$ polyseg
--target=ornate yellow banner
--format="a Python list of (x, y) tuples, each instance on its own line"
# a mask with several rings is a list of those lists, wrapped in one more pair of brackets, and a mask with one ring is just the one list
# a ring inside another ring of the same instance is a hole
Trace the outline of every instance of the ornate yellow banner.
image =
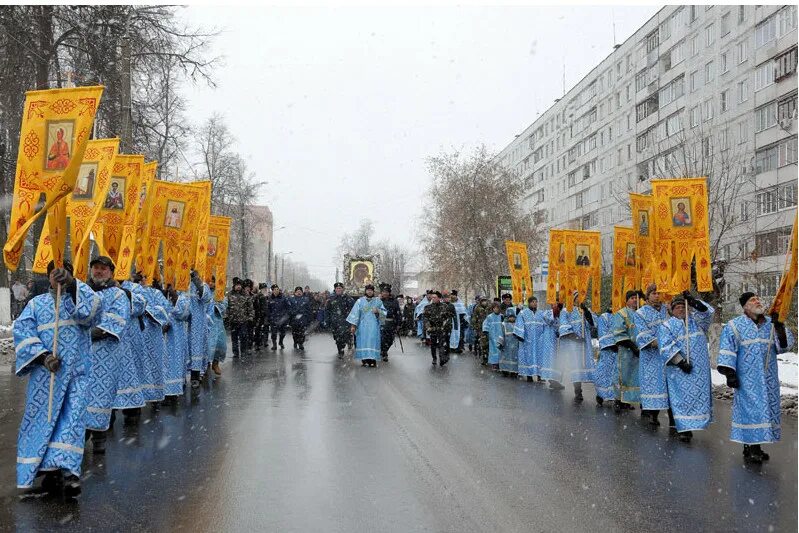
[(152, 278), (157, 265), (159, 250), (163, 241), (163, 283), (172, 285), (179, 291), (187, 290), (189, 286), (190, 269), (193, 263), (196, 252), (195, 234), (200, 218), (200, 210), (204, 196), (210, 194), (210, 181), (199, 184), (174, 183), (156, 180), (152, 188), (153, 200), (150, 213), (150, 223), (147, 237), (147, 249), (141, 270), (147, 278)]
[(798, 267), (797, 260), (798, 240), (797, 219), (796, 214), (791, 236), (790, 249), (786, 257), (786, 262), (779, 288), (772, 303), (770, 313), (777, 312), (780, 320), (784, 322), (789, 316), (792, 297), (797, 284), (797, 271)]
[(548, 304), (553, 304), (561, 300), (560, 295), (565, 293), (562, 290), (567, 271), (565, 260), (565, 249), (564, 230), (550, 229), (550, 236), (548, 258), (548, 271), (547, 294), (546, 299)]
[[(10, 222), (7, 241), (4, 246), (4, 260), (8, 268), (13, 271), (17, 268), (27, 233), (33, 222), (45, 213), (52, 209), (48, 224), (52, 259), (59, 265), (63, 262), (66, 237), (66, 204), (57, 202), (73, 190), (91, 131), (95, 114), (103, 91), (103, 86), (63, 89), (57, 89), (27, 92), (23, 111)], [(43, 193), (45, 197), (44, 207), (34, 212)]]
[(632, 227), (614, 226), (614, 245), (613, 268), (612, 300), (611, 305), (614, 312), (622, 308), (626, 303), (624, 296), (628, 290), (636, 289), (639, 271), (638, 266), (638, 235)]
[(565, 303), (567, 309), (571, 309), (573, 303), (572, 292), (577, 291), (582, 301), (588, 294), (589, 281), (591, 285), (591, 299), (592, 309), (597, 313), (601, 312), (601, 303), (600, 299), (601, 287), (601, 233), (597, 231), (564, 230), (566, 268), (572, 273), (566, 277), (570, 282)]
[(525, 243), (513, 241), (505, 241), (506, 252), (508, 263), (508, 267), (512, 283), (512, 298), (514, 304), (525, 303), (526, 298), (531, 294), (531, 280), (527, 247)]
[(158, 165), (158, 162), (150, 162), (143, 165), (138, 204), (139, 208), (139, 212), (136, 224), (135, 243), (135, 269), (140, 270), (145, 261), (145, 256), (146, 244), (150, 220), (150, 211), (152, 203), (152, 187), (156, 178)]
[(206, 271), (208, 234), (208, 230), (210, 219), (211, 189), (210, 181), (202, 181), (200, 182), (193, 182), (189, 185), (200, 187), (203, 192), (203, 194), (199, 208), (199, 219), (197, 227), (194, 233), (194, 242), (193, 246), (195, 250), (194, 260), (191, 265), (198, 273), (202, 273)]
[(226, 277), (229, 247), (229, 233), (231, 222), (231, 218), (220, 216), (210, 216), (208, 228), (206, 272), (205, 277), (207, 282), (211, 277), (215, 275), (216, 281), (215, 299), (219, 301), (223, 299), (225, 295), (226, 285)]
[(655, 220), (652, 215), (654, 201), (652, 195), (630, 193), (630, 202), (634, 233), (636, 237), (636, 243), (638, 262), (638, 270), (635, 286), (639, 288), (647, 287), (654, 279), (655, 260), (654, 255), (654, 241), (655, 231), (654, 224)]
[[(90, 248), (89, 243), (92, 228), (100, 213), (100, 209), (106, 196), (110, 183), (110, 178), (120, 139), (113, 139), (88, 140), (74, 189), (71, 194), (60, 200), (58, 204), (65, 203), (67, 215), (70, 221), (70, 248), (75, 277), (85, 281), (88, 275), (88, 264)], [(52, 258), (52, 249), (50, 243), (48, 225), (46, 223), (41, 235), (32, 270), (38, 273), (44, 273), (49, 262)]]
[(656, 261), (654, 272), (654, 280), (660, 292), (674, 295), (691, 288), (691, 265), (695, 258), (695, 265), (697, 290), (701, 292), (709, 292), (713, 290), (709, 232), (707, 178), (652, 179), (653, 195), (653, 218), (655, 222), (654, 254)]

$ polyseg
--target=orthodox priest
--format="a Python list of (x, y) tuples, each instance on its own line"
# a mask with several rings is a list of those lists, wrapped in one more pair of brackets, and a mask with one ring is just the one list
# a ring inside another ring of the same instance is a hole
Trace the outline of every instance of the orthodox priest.
[(365, 286), (365, 295), (358, 299), (347, 317), (347, 322), (351, 325), (350, 331), (356, 338), (354, 359), (362, 361), (362, 366), (376, 367), (376, 361), (380, 353), (380, 331), (386, 315), (386, 310), (381, 300), (375, 297), (373, 285), (369, 284)]

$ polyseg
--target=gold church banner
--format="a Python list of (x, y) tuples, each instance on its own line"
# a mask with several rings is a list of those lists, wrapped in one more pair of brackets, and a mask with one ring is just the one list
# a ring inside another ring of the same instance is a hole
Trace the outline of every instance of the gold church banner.
[(701, 292), (709, 292), (713, 290), (709, 232), (707, 178), (684, 178), (682, 179), (664, 179), (652, 180), (653, 194), (653, 216), (655, 229), (654, 248), (655, 265), (654, 272), (654, 280), (660, 292), (674, 295), (691, 288), (691, 266), (695, 259), (696, 289)]
[(638, 264), (639, 260), (638, 253), (637, 234), (633, 228), (620, 226), (614, 226), (613, 276), (611, 306), (614, 312), (622, 308), (626, 304), (625, 295), (627, 291), (636, 288), (639, 273)]
[[(96, 111), (103, 91), (103, 86), (35, 91), (27, 92), (23, 112), (8, 235), (3, 251), (6, 266), (13, 271), (18, 267), (27, 233), (34, 222), (45, 213), (51, 212), (47, 223), (52, 260), (59, 266), (63, 263), (66, 238), (66, 202), (58, 202), (73, 190), (91, 131)], [(44, 207), (35, 211), (43, 194), (44, 198)]]
[[(91, 229), (98, 217), (109, 187), (111, 174), (119, 143), (119, 138), (88, 140), (73, 192), (58, 202), (65, 203), (69, 223), (71, 258), (74, 268), (74, 276), (83, 281), (87, 280)], [(46, 222), (42, 232), (34, 261), (32, 271), (39, 273), (44, 273), (52, 256), (48, 226)]]
[(786, 257), (786, 263), (778, 291), (772, 303), (770, 313), (776, 312), (779, 316), (779, 320), (784, 322), (789, 316), (792, 297), (797, 284), (797, 279), (798, 259), (797, 254), (798, 246), (797, 217), (795, 214), (795, 218), (790, 243), (790, 248)]
[(636, 245), (638, 261), (637, 268), (637, 276), (635, 282), (635, 288), (644, 288), (654, 281), (655, 260), (654, 255), (654, 238), (655, 234), (654, 221), (652, 214), (654, 198), (650, 195), (630, 193), (630, 203), (634, 234), (636, 238)]
[(505, 241), (509, 272), (511, 277), (512, 287), (512, 298), (514, 304), (523, 303), (527, 296), (531, 294), (530, 280), (531, 280), (527, 247), (525, 243), (513, 241)]
[(573, 292), (578, 291), (581, 300), (588, 296), (589, 281), (591, 285), (591, 299), (592, 307), (596, 312), (600, 312), (601, 306), (600, 298), (601, 284), (601, 237), (599, 231), (561, 230), (550, 230), (549, 261), (547, 296), (547, 302), (551, 304), (560, 300), (569, 311), (573, 305)]
[(191, 266), (202, 275), (206, 270), (206, 265), (208, 254), (208, 229), (210, 220), (211, 186), (210, 181), (202, 181), (200, 182), (191, 182), (190, 185), (198, 187), (203, 191), (202, 201), (199, 210), (199, 217), (197, 226), (194, 233), (194, 241), (193, 246), (195, 250), (194, 260)]
[(210, 195), (210, 181), (202, 185), (167, 182), (156, 180), (152, 188), (153, 200), (150, 211), (150, 221), (144, 263), (140, 269), (147, 278), (152, 278), (158, 265), (159, 250), (163, 243), (163, 283), (173, 285), (177, 291), (189, 290), (190, 268), (194, 262), (196, 251), (195, 233), (200, 220), (200, 209), (204, 202), (205, 195)]
[(231, 222), (231, 218), (220, 216), (209, 216), (207, 247), (207, 258), (205, 268), (205, 278), (208, 282), (214, 275), (216, 282), (215, 297), (218, 302), (224, 299), (226, 287), (226, 278), (229, 247), (229, 234)]
[(147, 245), (147, 238), (150, 220), (150, 211), (152, 203), (152, 188), (157, 174), (158, 162), (148, 162), (143, 167), (138, 201), (139, 211), (136, 223), (135, 242), (135, 269), (139, 271), (144, 263), (144, 258)]
[(560, 296), (569, 291), (563, 292), (564, 284), (568, 285), (568, 281), (566, 277), (567, 272), (565, 260), (565, 249), (564, 230), (551, 229), (550, 234), (548, 258), (548, 277), (546, 302), (552, 304), (561, 301)]

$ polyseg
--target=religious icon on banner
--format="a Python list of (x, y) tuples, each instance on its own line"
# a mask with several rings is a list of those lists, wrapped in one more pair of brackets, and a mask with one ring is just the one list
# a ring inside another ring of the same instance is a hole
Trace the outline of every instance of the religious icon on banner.
[(167, 204), (166, 214), (164, 224), (165, 227), (169, 227), (179, 229), (182, 227), (183, 215), (185, 208), (185, 203), (180, 201), (170, 200)]
[(138, 209), (141, 210), (143, 207), (145, 202), (147, 189), (147, 185), (146, 184), (142, 184), (139, 197)]
[(513, 265), (515, 270), (522, 270), (521, 254), (519, 253), (513, 253)]
[(48, 121), (47, 126), (47, 143), (45, 169), (58, 171), (66, 169), (69, 162), (72, 151), (74, 124), (74, 120), (62, 120), (60, 121)]
[(684, 197), (670, 199), (671, 206), (672, 222), (674, 227), (689, 227), (693, 225), (691, 213), (691, 207), (690, 198)]
[(639, 236), (649, 236), (649, 212), (646, 210), (638, 210), (639, 232)]
[(353, 262), (351, 265), (350, 281), (359, 286), (363, 285), (372, 281), (372, 271), (373, 267), (370, 262), (361, 261), (359, 262)]
[(636, 247), (635, 243), (627, 243), (625, 257), (625, 266), (636, 267)]
[(88, 200), (93, 198), (95, 183), (97, 179), (97, 174), (99, 166), (99, 162), (90, 162), (86, 163), (82, 163), (79, 169), (75, 187), (73, 190), (72, 197), (73, 200)]
[(559, 246), (558, 259), (558, 263), (560, 264), (564, 264), (564, 266), (566, 261), (565, 256), (565, 244), (560, 242)]
[(106, 209), (124, 210), (124, 202), (126, 178), (121, 176), (112, 176), (110, 188), (106, 196), (103, 207)]
[(215, 257), (217, 254), (218, 241), (218, 237), (214, 235), (208, 236), (207, 255), (210, 257)]
[(575, 261), (576, 266), (590, 266), (590, 246), (582, 244), (577, 244), (575, 247), (576, 263)]

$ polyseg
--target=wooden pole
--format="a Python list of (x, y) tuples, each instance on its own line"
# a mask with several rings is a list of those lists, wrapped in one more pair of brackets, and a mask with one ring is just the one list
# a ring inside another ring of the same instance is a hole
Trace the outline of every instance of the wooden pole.
[[(52, 353), (57, 359), (58, 355), (58, 340), (60, 316), (61, 283), (59, 283), (56, 290), (55, 313), (55, 318)], [(49, 389), (48, 412), (48, 423), (52, 422), (52, 410), (54, 391), (55, 372), (51, 372)]]

